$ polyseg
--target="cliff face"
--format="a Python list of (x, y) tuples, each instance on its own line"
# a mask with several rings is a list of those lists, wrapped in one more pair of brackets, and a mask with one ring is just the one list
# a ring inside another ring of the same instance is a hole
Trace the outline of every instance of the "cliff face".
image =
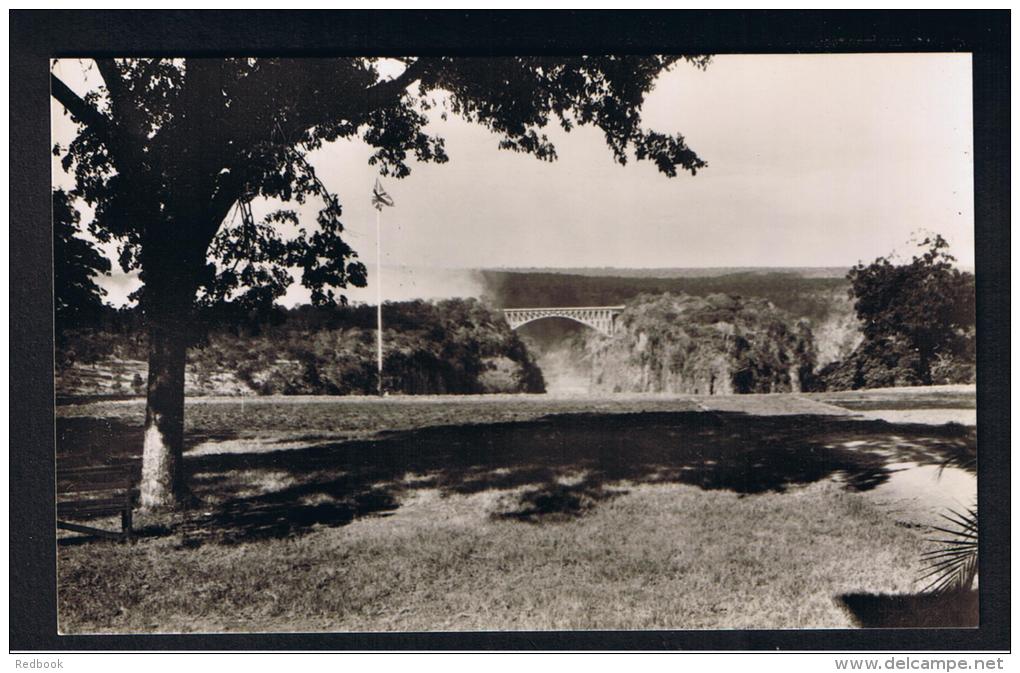
[(710, 395), (744, 393), (796, 392), (805, 387), (815, 365), (815, 353), (810, 329), (805, 321), (797, 322), (765, 300), (717, 294), (701, 297), (668, 294), (637, 297), (617, 319), (617, 331), (612, 337), (590, 336), (587, 346), (592, 365), (592, 390), (608, 392), (666, 392)]
[[(189, 350), (186, 377), (186, 395), (315, 394), (372, 394), (378, 386), (373, 306), (340, 314), (304, 309), (293, 310), (283, 323), (262, 325), (257, 333), (239, 334), (223, 328), (211, 331), (202, 342)], [(410, 394), (544, 392), (545, 383), (531, 353), (498, 313), (475, 300), (388, 303), (383, 310), (388, 326), (384, 333), (384, 386), (388, 392)], [(143, 395), (147, 376), (145, 333), (130, 330), (86, 330), (65, 332), (57, 356), (57, 394), (63, 396)]]

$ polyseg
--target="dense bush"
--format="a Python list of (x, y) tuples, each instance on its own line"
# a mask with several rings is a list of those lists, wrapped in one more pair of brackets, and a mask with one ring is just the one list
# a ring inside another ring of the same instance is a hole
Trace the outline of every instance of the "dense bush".
[[(188, 356), (188, 373), (194, 381), (192, 392), (214, 392), (212, 382), (226, 373), (257, 394), (336, 394), (371, 393), (377, 390), (375, 307), (317, 308), (303, 305), (292, 310), (279, 309), (271, 321), (260, 322), (205, 319), (203, 332)], [(499, 314), (475, 299), (454, 299), (433, 303), (418, 301), (385, 304), (384, 309), (384, 386), (387, 391), (414, 394), (438, 393), (543, 392), (545, 383), (528, 350)], [(146, 339), (136, 316), (110, 313), (102, 328), (69, 330), (57, 362), (65, 369), (75, 364), (112, 363), (144, 360)]]
[(618, 319), (618, 331), (609, 339), (594, 337), (590, 343), (593, 365), (593, 388), (610, 391), (672, 392), (702, 394), (758, 393), (796, 391), (810, 387), (816, 357), (810, 327), (806, 321), (796, 321), (766, 300), (721, 294), (698, 297), (668, 294), (644, 295), (632, 301)]
[(920, 245), (925, 250), (906, 264), (895, 264), (887, 258), (879, 258), (867, 265), (859, 264), (848, 273), (855, 312), (862, 326), (864, 339), (850, 356), (823, 369), (820, 375), (829, 389), (844, 389), (973, 382), (975, 373), (975, 277), (954, 267), (954, 258), (947, 253), (948, 244), (940, 235), (924, 238)]

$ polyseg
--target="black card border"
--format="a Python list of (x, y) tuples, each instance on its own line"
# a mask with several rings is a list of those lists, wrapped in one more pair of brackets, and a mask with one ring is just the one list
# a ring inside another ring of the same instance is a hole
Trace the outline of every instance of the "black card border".
[[(851, 651), (1008, 650), (1010, 629), (1009, 278), (1010, 16), (1008, 11), (691, 11), (676, 12), (538, 11), (499, 12), (477, 11), (51, 11), (10, 11), (10, 372), (10, 646), (12, 651), (227, 650), (752, 650)], [(457, 633), (60, 636), (56, 633), (55, 544), (53, 530), (53, 397), (49, 118), (49, 59), (56, 56), (129, 55), (312, 55), (442, 53), (489, 55), (524, 53), (828, 53), (913, 51), (973, 53), (976, 253), (978, 305), (978, 424), (982, 455), (979, 471), (979, 500), (982, 510), (980, 628), (929, 630), (522, 632)]]

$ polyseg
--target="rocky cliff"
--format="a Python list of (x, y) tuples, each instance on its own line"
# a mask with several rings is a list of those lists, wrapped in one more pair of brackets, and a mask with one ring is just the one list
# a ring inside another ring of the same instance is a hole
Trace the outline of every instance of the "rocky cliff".
[(667, 392), (697, 394), (765, 393), (799, 391), (806, 386), (816, 365), (816, 354), (809, 324), (805, 321), (796, 321), (767, 300), (714, 294), (703, 297), (669, 293), (658, 295), (643, 295), (632, 301), (618, 318), (618, 329), (612, 337), (589, 336), (587, 348), (592, 365), (591, 390), (609, 392)]
[[(318, 394), (372, 394), (377, 388), (374, 306), (332, 310), (301, 307), (286, 312), (276, 324), (263, 324), (253, 331), (216, 327), (189, 350), (185, 386), (187, 395)], [(470, 393), (537, 393), (546, 390), (542, 374), (526, 346), (498, 313), (474, 299), (455, 299), (433, 303), (420, 301), (387, 303), (384, 309), (384, 358), (384, 388), (391, 393), (418, 394)], [(118, 396), (143, 396), (147, 377), (146, 339), (140, 327), (130, 325), (118, 331), (108, 327), (63, 332), (56, 354), (56, 390), (59, 397)]]

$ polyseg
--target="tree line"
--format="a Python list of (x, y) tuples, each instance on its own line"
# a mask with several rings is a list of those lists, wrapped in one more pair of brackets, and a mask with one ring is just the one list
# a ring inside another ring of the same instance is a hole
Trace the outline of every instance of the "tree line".
[[(313, 394), (334, 395), (374, 393), (378, 388), (375, 307), (367, 305), (328, 307), (305, 305), (289, 309), (276, 306), (267, 317), (202, 314), (202, 331), (193, 334), (186, 368), (197, 380), (196, 388), (215, 394), (211, 380), (224, 374), (258, 394)], [(421, 394), (507, 392), (544, 392), (543, 376), (524, 344), (499, 314), (475, 299), (452, 299), (434, 303), (418, 301), (386, 303), (383, 309), (385, 328), (383, 389), (392, 393)], [(57, 353), (57, 367), (67, 371), (80, 364), (107, 364), (120, 359), (144, 361), (148, 351), (144, 319), (138, 307), (116, 309), (105, 305), (89, 325), (61, 329)], [(136, 389), (142, 385), (140, 380), (131, 385)]]

